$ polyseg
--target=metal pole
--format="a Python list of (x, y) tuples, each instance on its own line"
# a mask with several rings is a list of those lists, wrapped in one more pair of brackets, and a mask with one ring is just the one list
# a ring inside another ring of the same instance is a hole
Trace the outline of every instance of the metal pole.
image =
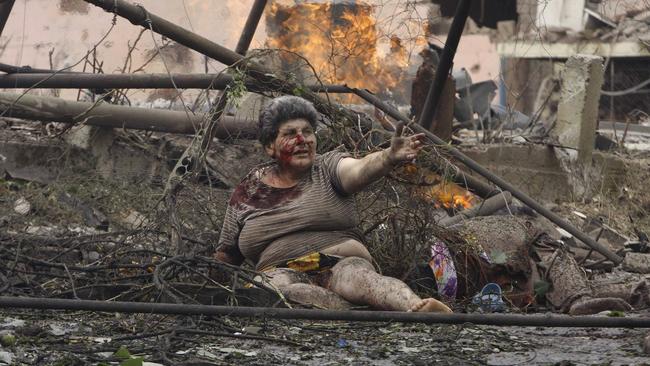
[[(130, 107), (104, 103), (96, 105), (92, 103), (71, 101), (53, 97), (36, 96), (30, 94), (22, 95), (6, 93), (0, 93), (0, 111), (4, 116), (32, 120), (68, 123), (79, 123), (83, 122), (89, 125), (116, 128), (128, 128), (171, 133), (188, 134), (194, 134), (205, 118), (202, 114), (195, 114), (178, 111)], [(250, 119), (240, 119), (228, 116), (222, 116), (216, 133), (217, 137), (225, 139), (237, 137), (246, 138), (255, 138), (257, 130), (257, 122)]]
[[(417, 131), (425, 134), (429, 140), (440, 148), (445, 150), (472, 170), (476, 172), (505, 191), (509, 191), (518, 199), (557, 225), (564, 229), (589, 246), (616, 264), (621, 262), (624, 259), (612, 252), (601, 244), (594, 240), (554, 213), (544, 207), (523, 192), (493, 173), (484, 168), (479, 164), (423, 127), (417, 124), (411, 124), (410, 127)], [(411, 122), (408, 118), (395, 109), (382, 103), (379, 99), (365, 90), (361, 89), (351, 89), (354, 93), (376, 106), (389, 115), (397, 120), (407, 123)]]
[(419, 124), (423, 126), (426, 130), (430, 130), (431, 126), (441, 94), (448, 77), (462, 32), (469, 14), (471, 4), (471, 0), (460, 0), (457, 6), (456, 12), (450, 28), (435, 76), (434, 80), (429, 89), (424, 107), (420, 116)]
[(0, 308), (19, 308), (108, 312), (185, 315), (202, 315), (286, 319), (299, 319), (341, 321), (359, 321), (440, 324), (461, 324), (470, 323), (480, 325), (507, 326), (576, 327), (646, 328), (650, 328), (650, 317), (624, 317), (545, 315), (485, 314), (469, 314), (455, 313), (451, 314), (389, 311), (348, 311), (276, 308), (262, 307), (243, 307), (157, 303), (122, 302), (41, 298), (2, 297), (0, 300)]
[(0, 35), (1, 35), (5, 26), (12, 9), (15, 2), (15, 0), (0, 0)]
[[(19, 73), (53, 73), (56, 71), (45, 69), (33, 68), (29, 66), (17, 66), (1, 63), (0, 64), (0, 71), (8, 74)], [(76, 73), (69, 71), (57, 71), (57, 74), (62, 73)]]
[[(157, 73), (153, 74), (102, 74), (80, 73), (54, 73), (50, 70), (42, 70), (46, 72), (14, 73), (0, 76), (0, 88), (45, 88), (68, 89), (171, 89), (175, 86), (181, 89), (215, 89), (222, 90), (233, 81), (231, 75), (221, 74), (170, 74)], [(350, 89), (343, 85), (308, 85), (308, 89), (314, 92), (343, 93), (351, 93)], [(249, 82), (245, 83), (247, 88), (251, 91), (268, 91), (268, 89), (261, 88), (259, 84)]]
[(254, 36), (255, 32), (264, 10), (267, 2), (267, 0), (255, 0), (250, 12), (243, 30), (235, 49), (235, 52), (241, 55), (245, 55), (249, 48), (251, 42)]

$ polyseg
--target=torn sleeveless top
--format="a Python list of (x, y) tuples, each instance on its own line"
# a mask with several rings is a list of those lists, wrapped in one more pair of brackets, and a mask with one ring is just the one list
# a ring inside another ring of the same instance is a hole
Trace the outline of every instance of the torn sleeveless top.
[(362, 240), (362, 236), (357, 228), (359, 221), (356, 206), (353, 195), (344, 195), (337, 169), (340, 160), (350, 155), (336, 151), (316, 156), (310, 174), (302, 179), (296, 186), (289, 188), (276, 188), (267, 185), (260, 180), (265, 170), (274, 167), (275, 162), (264, 164), (252, 170), (235, 189), (231, 197), (227, 208), (219, 241), (219, 246), (226, 246), (225, 251), (238, 251), (258, 269), (264, 269), (310, 253), (340, 244), (349, 239)]

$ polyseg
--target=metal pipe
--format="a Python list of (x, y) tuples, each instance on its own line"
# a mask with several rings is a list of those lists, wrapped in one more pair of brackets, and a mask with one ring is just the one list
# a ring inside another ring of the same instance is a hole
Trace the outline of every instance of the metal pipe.
[[(233, 81), (231, 75), (221, 74), (170, 74), (159, 73), (155, 74), (102, 74), (80, 73), (54, 73), (50, 70), (43, 70), (47, 73), (13, 73), (5, 75), (0, 75), (0, 88), (44, 88), (67, 89), (173, 89), (174, 85), (181, 89), (213, 89), (222, 90)], [(350, 89), (343, 85), (308, 85), (308, 89), (314, 92), (343, 93), (351, 93)], [(263, 91), (257, 83), (247, 82), (246, 87), (252, 92)]]
[[(89, 125), (116, 128), (130, 128), (134, 129), (183, 134), (194, 134), (206, 117), (202, 114), (195, 114), (176, 111), (132, 107), (103, 103), (99, 104), (70, 101), (59, 98), (38, 96), (28, 94), (22, 95), (6, 93), (0, 93), (0, 111), (4, 116), (32, 120), (68, 123), (84, 123)], [(225, 139), (234, 137), (255, 138), (257, 131), (257, 125), (255, 121), (227, 116), (222, 116), (217, 132), (217, 137)]]
[[(564, 229), (589, 246), (616, 264), (622, 263), (622, 258), (588, 236), (576, 228), (567, 221), (544, 207), (523, 192), (518, 189), (498, 176), (489, 171), (460, 151), (447, 143), (420, 125), (416, 124), (410, 124), (411, 128), (418, 132), (424, 133), (428, 139), (440, 148), (445, 150), (451, 155), (461, 162), (466, 166), (479, 174), (505, 191), (509, 191), (518, 199), (557, 225)], [(355, 94), (366, 100), (386, 113), (397, 120), (407, 123), (411, 122), (409, 119), (394, 108), (386, 105), (373, 95), (367, 91), (362, 89), (351, 89)]]
[(235, 49), (235, 52), (241, 55), (245, 55), (249, 48), (251, 42), (253, 38), (257, 27), (266, 6), (268, 0), (255, 0), (250, 12), (243, 30)]
[(173, 89), (175, 84), (180, 89), (223, 89), (233, 80), (231, 76), (221, 74), (173, 74), (169, 75), (161, 73), (155, 74), (102, 74), (80, 73), (13, 73), (15, 74), (0, 75), (0, 88), (45, 88), (68, 89)]
[(650, 328), (650, 317), (624, 317), (545, 315), (491, 314), (468, 314), (456, 313), (450, 314), (414, 312), (382, 311), (351, 311), (300, 309), (257, 307), (243, 307), (157, 303), (125, 302), (67, 299), (11, 297), (1, 296), (0, 301), (0, 308), (15, 308), (65, 310), (105, 312), (188, 315), (202, 315), (283, 319), (299, 319), (341, 321), (360, 321), (441, 324), (462, 324), (469, 323), (481, 325), (506, 326), (580, 327), (641, 328)]
[(471, 0), (460, 0), (457, 6), (455, 15), (452, 22), (438, 66), (435, 73), (435, 78), (429, 89), (424, 107), (420, 116), (419, 124), (427, 130), (430, 130), (443, 89), (453, 64), (453, 61), (462, 32), (469, 14), (471, 4)]
[[(43, 69), (33, 68), (30, 66), (17, 66), (1, 63), (0, 64), (0, 71), (8, 74), (21, 73), (44, 73), (51, 74), (56, 72), (48, 69)], [(72, 72), (65, 70), (67, 71), (56, 71), (57, 74), (64, 73), (76, 73)]]
[(16, 0), (0, 0), (0, 35), (1, 35), (3, 31), (14, 4)]

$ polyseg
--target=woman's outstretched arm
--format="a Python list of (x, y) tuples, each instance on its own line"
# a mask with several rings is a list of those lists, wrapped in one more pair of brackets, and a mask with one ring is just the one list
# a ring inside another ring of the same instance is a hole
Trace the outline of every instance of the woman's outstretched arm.
[(392, 138), (390, 147), (383, 150), (372, 153), (360, 159), (350, 158), (345, 158), (340, 161), (338, 168), (338, 172), (342, 187), (346, 193), (351, 194), (361, 191), (366, 187), (373, 182), (389, 173), (397, 164), (413, 160), (422, 147), (425, 135), (421, 133), (406, 137), (402, 136), (404, 125), (402, 121), (397, 127), (395, 133)]

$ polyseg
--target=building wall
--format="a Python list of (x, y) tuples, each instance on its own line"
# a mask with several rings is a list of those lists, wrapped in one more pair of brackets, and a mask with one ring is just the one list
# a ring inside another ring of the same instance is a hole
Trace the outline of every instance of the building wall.
[(517, 28), (517, 33), (528, 33), (534, 28), (535, 20), (537, 16), (538, 0), (518, 0), (517, 5), (517, 11), (519, 15), (518, 23)]

